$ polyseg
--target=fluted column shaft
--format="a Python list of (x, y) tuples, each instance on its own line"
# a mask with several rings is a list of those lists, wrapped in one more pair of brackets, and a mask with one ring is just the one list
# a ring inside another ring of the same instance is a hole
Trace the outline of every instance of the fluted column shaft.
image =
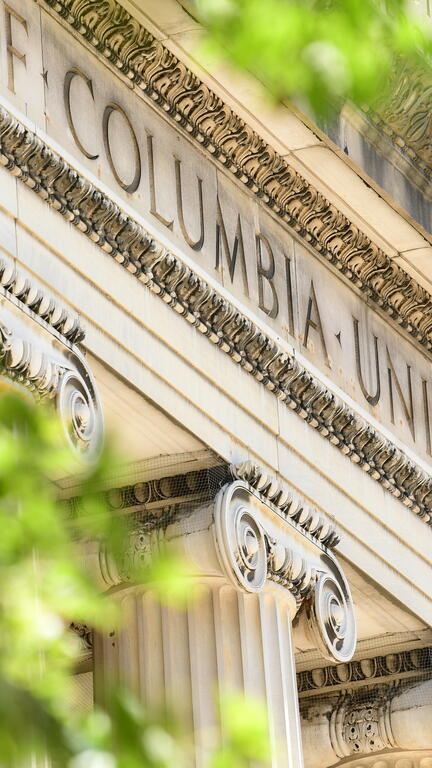
[(199, 597), (182, 610), (163, 605), (154, 598), (150, 589), (126, 588), (117, 594), (127, 617), (126, 623), (121, 632), (95, 638), (95, 694), (102, 699), (106, 683), (113, 679), (129, 686), (150, 709), (164, 707), (173, 712), (187, 730), (194, 733), (196, 764), (200, 768), (206, 765), (209, 750), (224, 738), (218, 703), (218, 694), (235, 691), (244, 693), (267, 704), (273, 760), (272, 765), (278, 768), (298, 768), (302, 766), (300, 726), (292, 641), (290, 603), (270, 591), (258, 594), (245, 594), (222, 580), (202, 577)]

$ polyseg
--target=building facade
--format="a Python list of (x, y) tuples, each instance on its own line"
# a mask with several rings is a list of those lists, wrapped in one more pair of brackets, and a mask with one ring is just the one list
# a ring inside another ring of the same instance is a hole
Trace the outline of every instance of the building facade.
[[(269, 107), (255, 81), (196, 59), (199, 25), (178, 0), (9, 0), (0, 8), (0, 280), (3, 377), (56, 404), (70, 442), (86, 457), (96, 456), (105, 431), (111, 432), (123, 461), (105, 494), (110, 505), (133, 519), (121, 569), (91, 546), (85, 556), (104, 590), (111, 590), (124, 605), (128, 619), (122, 633), (93, 637), (89, 628), (75, 626), (83, 641), (83, 659), (77, 674), (77, 701), (83, 706), (103, 697), (108, 676), (126, 682), (150, 706), (166, 702), (195, 734), (196, 765), (201, 768), (224, 731), (214, 696), (215, 686), (262, 698), (268, 706), (274, 767), (430, 768), (432, 764), (432, 617), (431, 585), (432, 497), (432, 276), (430, 123), (427, 86), (407, 73), (387, 111), (377, 115), (346, 108), (337, 125), (320, 129), (291, 106)], [(184, 613), (156, 604), (151, 593), (128, 582), (130, 563), (148, 557), (163, 544), (179, 548), (193, 565), (203, 593)], [(73, 500), (74, 489), (65, 482), (64, 493)]]

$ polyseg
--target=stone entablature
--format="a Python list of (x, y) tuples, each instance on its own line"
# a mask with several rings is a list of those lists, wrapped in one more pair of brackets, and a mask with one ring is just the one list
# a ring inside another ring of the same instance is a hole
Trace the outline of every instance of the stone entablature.
[[(240, 181), (276, 215), (328, 261), (371, 301), (429, 349), (431, 328), (430, 296), (342, 213), (308, 182), (281, 156), (228, 107), (158, 40), (154, 37), (115, 0), (107, 2), (59, 2), (55, 0), (41, 0), (41, 4), (52, 8), (88, 45), (129, 82), (133, 84), (136, 93), (149, 99), (160, 112), (172, 120), (177, 130), (187, 135), (208, 153), (208, 158), (219, 163)], [(87, 158), (94, 153), (87, 150)]]
[[(170, 120), (170, 127), (148, 108), (149, 89), (143, 87), (146, 71), (131, 92), (80, 45), (70, 53), (71, 36), (42, 13), (44, 61), (52, 73), (43, 97), (49, 134), (94, 172), (140, 214), (153, 219), (167, 238), (200, 265), (209, 276), (221, 282), (261, 321), (305, 355), (343, 390), (428, 462), (431, 454), (429, 371), (427, 358), (390, 332), (377, 313), (365, 312), (366, 305), (345, 287), (312, 256), (264, 211), (264, 204), (249, 217), (245, 208), (247, 197), (239, 199), (237, 190), (218, 174), (215, 192), (216, 168), (228, 169), (217, 147), (230, 151), (230, 168), (260, 203), (267, 202), (258, 185), (264, 180), (313, 230), (315, 236), (324, 239), (327, 249), (342, 249), (356, 291), (421, 342), (427, 340), (431, 315), (428, 294), (382, 252), (374, 251), (369, 241), (353, 241), (344, 245), (345, 219), (335, 208), (313, 207), (321, 198), (316, 189), (290, 189), (291, 177), (281, 177), (271, 157), (287, 164), (241, 121), (241, 128), (225, 137), (229, 120), (239, 119), (219, 101), (206, 117), (206, 132), (202, 142), (194, 130), (185, 131), (195, 146), (183, 142), (183, 120)], [(124, 47), (119, 29), (131, 29), (138, 39), (128, 39), (128, 45), (150, 45), (152, 63), (160, 44), (114, 3), (103, 7), (101, 14), (91, 15), (96, 6), (84, 3), (76, 10), (81, 20), (95, 25), (95, 36), (102, 27), (110, 42), (115, 33), (119, 57)], [(168, 65), (174, 67), (163, 89), (166, 100), (173, 82), (179, 90), (177, 59), (165, 50)], [(205, 167), (196, 146), (209, 148), (208, 160), (218, 161)], [(200, 96), (200, 109), (204, 109), (204, 86), (189, 72)], [(259, 175), (257, 183), (248, 184), (244, 166)], [(304, 240), (317, 253), (323, 250), (306, 234)], [(334, 265), (340, 275), (346, 269), (340, 258)], [(368, 357), (375, 353), (375, 366), (368, 372)], [(68, 4), (68, 22), (73, 18), (75, 3)], [(157, 89), (160, 74), (155, 72), (151, 87)], [(267, 209), (273, 213), (283, 213), (281, 205)], [(191, 201), (196, 211), (195, 222), (191, 216)], [(178, 114), (170, 108), (167, 114), (174, 119)], [(180, 91), (174, 107), (180, 110)], [(149, 211), (142, 201), (149, 195)], [(111, 101), (102, 96), (109, 89)], [(193, 109), (187, 116), (194, 121)], [(139, 132), (135, 121), (144, 126)], [(79, 110), (79, 101), (87, 106)], [(226, 211), (234, 210), (234, 219)]]
[(432, 496), (432, 482), (428, 472), (405, 455), (395, 444), (314, 376), (291, 354), (227, 300), (158, 242), (139, 224), (122, 211), (120, 207), (80, 175), (42, 140), (2, 109), (0, 113), (0, 163), (18, 177), (75, 226), (187, 321), (283, 402), (355, 463), (427, 522), (431, 522), (430, 507)]

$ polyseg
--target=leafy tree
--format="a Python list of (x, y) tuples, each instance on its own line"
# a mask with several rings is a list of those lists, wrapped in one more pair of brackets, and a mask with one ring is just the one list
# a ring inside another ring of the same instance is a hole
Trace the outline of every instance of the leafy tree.
[(255, 75), (276, 100), (294, 99), (321, 116), (347, 99), (359, 105), (369, 104), (385, 97), (393, 86), (393, 80), (401, 66), (429, 67), (431, 48), (431, 28), (425, 18), (413, 15), (413, 2), (398, 0), (190, 0), (188, 6), (207, 29), (207, 47), (230, 60), (234, 65)]
[[(106, 450), (100, 461), (84, 474), (67, 447), (56, 419), (43, 408), (34, 406), (21, 397), (8, 394), (0, 398), (0, 766), (29, 766), (35, 757), (48, 754), (56, 766), (72, 768), (187, 768), (192, 765), (191, 734), (184, 733), (164, 714), (147, 711), (129, 691), (114, 687), (108, 695), (106, 710), (98, 707), (88, 713), (76, 713), (72, 697), (72, 673), (80, 654), (79, 640), (68, 630), (71, 622), (84, 622), (101, 631), (121, 626), (122, 617), (115, 602), (100, 593), (81, 563), (78, 546), (85, 539), (97, 539), (108, 548), (112, 557), (120, 557), (125, 528), (124, 521), (105, 507), (100, 491), (101, 485), (114, 468), (114, 457)], [(251, 755), (264, 759), (267, 753), (267, 729), (262, 707), (237, 696), (227, 696), (221, 701), (229, 724), (225, 746), (214, 755), (214, 768), (243, 768)], [(187, 594), (190, 599), (190, 573), (184, 564), (168, 555), (134, 572), (133, 579), (142, 584), (149, 580), (159, 585), (159, 599), (180, 607)], [(79, 468), (81, 502), (73, 518), (59, 498), (57, 479), (76, 473)]]

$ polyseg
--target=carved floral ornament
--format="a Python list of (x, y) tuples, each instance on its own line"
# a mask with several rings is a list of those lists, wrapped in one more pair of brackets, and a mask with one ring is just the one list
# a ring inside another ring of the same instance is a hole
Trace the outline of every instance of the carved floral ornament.
[(356, 625), (353, 603), (349, 587), (335, 556), (323, 543), (273, 506), (271, 507), (244, 481), (236, 480), (225, 485), (218, 493), (215, 499), (193, 513), (187, 508), (147, 529), (142, 523), (130, 527), (123, 561), (119, 568), (104, 549), (99, 552), (98, 561), (101, 577), (107, 587), (127, 584), (136, 561), (147, 561), (160, 547), (179, 546), (191, 562), (198, 578), (204, 573), (206, 578), (228, 581), (239, 591), (257, 595), (272, 592), (285, 604), (292, 619), (304, 607), (298, 630), (305, 632), (324, 656), (334, 661), (345, 662), (350, 660), (355, 650), (356, 640)]
[(101, 409), (93, 378), (81, 353), (72, 342), (84, 338), (78, 320), (16, 271), (13, 265), (2, 262), (0, 266), (0, 289), (6, 301), (0, 311), (0, 375), (18, 389), (30, 395), (37, 401), (53, 402), (63, 425), (66, 438), (79, 455), (89, 460), (97, 456), (101, 446), (103, 426)]
[[(386, 137), (390, 144), (400, 156), (407, 159), (405, 174), (422, 189), (430, 187), (432, 180), (432, 151), (431, 138), (432, 120), (431, 111), (432, 81), (430, 71), (416, 71), (406, 66), (395, 74), (391, 95), (379, 111), (366, 110), (368, 122), (364, 121), (360, 128), (365, 135), (380, 151), (384, 142), (379, 140), (379, 136)], [(374, 135), (373, 127), (379, 130), (378, 136)], [(407, 173), (409, 163), (411, 167)]]
[[(81, 176), (43, 141), (0, 107), (0, 163), (29, 187), (118, 263), (145, 285), (178, 315), (182, 317), (283, 402), (343, 453), (424, 520), (432, 525), (432, 480), (429, 474), (411, 460), (387, 438), (331, 391), (257, 326), (169, 251), (148, 234), (146, 230), (90, 182)], [(385, 271), (385, 281), (390, 292), (391, 279)], [(428, 314), (428, 322), (432, 327), (432, 302)], [(428, 307), (425, 294), (422, 306)], [(357, 256), (363, 259), (364, 253), (359, 251)]]

